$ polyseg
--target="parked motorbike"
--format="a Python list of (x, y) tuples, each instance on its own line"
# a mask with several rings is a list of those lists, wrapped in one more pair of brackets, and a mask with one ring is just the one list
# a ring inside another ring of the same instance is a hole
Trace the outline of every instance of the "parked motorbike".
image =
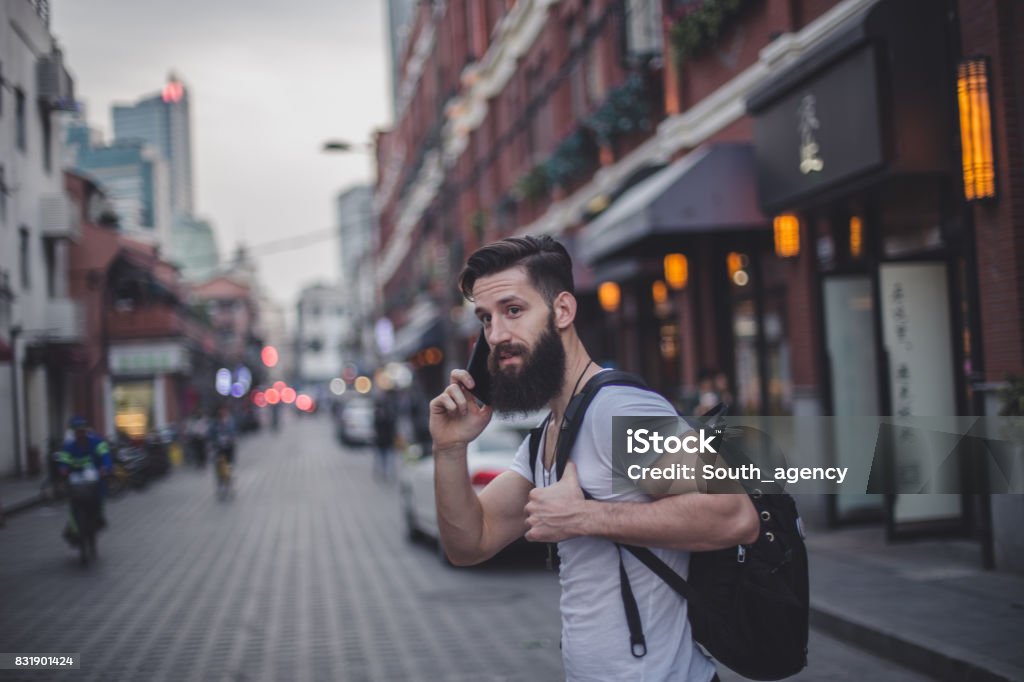
[(169, 453), (171, 444), (175, 438), (174, 432), (169, 429), (162, 429), (148, 433), (143, 444), (149, 460), (148, 474), (152, 477), (165, 475), (169, 470), (170, 466)]
[(149, 458), (145, 450), (136, 446), (122, 443), (116, 450), (113, 456), (113, 473), (108, 482), (108, 492), (112, 497), (120, 494), (130, 487), (136, 489), (141, 489), (147, 484), (149, 477)]

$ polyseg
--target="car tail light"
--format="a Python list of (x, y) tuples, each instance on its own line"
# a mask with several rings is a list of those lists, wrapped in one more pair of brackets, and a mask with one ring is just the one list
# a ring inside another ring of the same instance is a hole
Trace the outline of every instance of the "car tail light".
[(471, 482), (472, 486), (481, 487), (488, 485), (487, 484), (502, 473), (500, 470), (481, 470), (472, 475)]

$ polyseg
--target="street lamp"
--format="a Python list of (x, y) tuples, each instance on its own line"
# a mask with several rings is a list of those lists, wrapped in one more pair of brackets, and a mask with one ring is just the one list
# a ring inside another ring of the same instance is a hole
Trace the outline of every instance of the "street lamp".
[(368, 143), (354, 143), (344, 140), (334, 139), (324, 141), (322, 148), (322, 152), (368, 152), (373, 149), (373, 145)]

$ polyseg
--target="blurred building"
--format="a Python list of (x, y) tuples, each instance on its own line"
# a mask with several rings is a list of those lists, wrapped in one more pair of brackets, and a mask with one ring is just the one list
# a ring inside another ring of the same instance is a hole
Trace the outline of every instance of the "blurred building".
[(278, 353), (278, 360), (275, 366), (264, 369), (266, 383), (272, 383), (278, 380), (289, 380), (293, 375), (294, 359), (292, 351), (293, 345), (289, 333), (285, 308), (279, 303), (268, 296), (261, 286), (256, 294), (256, 305), (258, 313), (258, 321), (257, 332), (265, 346), (272, 346)]
[(143, 98), (131, 105), (116, 105), (112, 108), (113, 128), (115, 141), (140, 140), (155, 148), (167, 162), (170, 191), (170, 207), (172, 215), (190, 215), (193, 211), (193, 181), (189, 92), (185, 85), (172, 72), (160, 93)]
[(195, 311), (207, 319), (215, 332), (218, 351), (229, 371), (245, 365), (254, 374), (261, 365), (260, 354), (264, 341), (259, 335), (259, 321), (253, 286), (249, 283), (228, 273), (216, 275), (205, 281), (190, 285), (189, 300)]
[(368, 371), (375, 366), (376, 349), (373, 331), (376, 318), (376, 279), (374, 269), (374, 244), (376, 220), (373, 213), (372, 188), (368, 186), (356, 186), (342, 192), (337, 197), (341, 274), (341, 287), (346, 293), (350, 334), (342, 340), (344, 356), (347, 362), (353, 362)]
[(341, 375), (343, 363), (351, 361), (344, 353), (353, 332), (352, 319), (349, 307), (349, 294), (343, 286), (336, 285), (316, 284), (302, 289), (297, 304), (297, 320), (295, 340), (296, 380), (303, 385), (316, 385), (325, 389), (330, 380)]
[(173, 219), (167, 257), (180, 267), (184, 278), (191, 281), (200, 281), (211, 277), (218, 268), (220, 260), (219, 251), (213, 227), (209, 221), (182, 214)]
[(48, 3), (12, 0), (0, 4), (0, 231), (0, 476), (37, 471), (44, 455), (63, 434), (70, 411), (68, 368), (74, 364), (85, 332), (81, 308), (68, 295), (68, 250), (79, 235), (64, 189), (61, 162), (64, 144), (59, 112), (74, 108), (73, 82), (65, 66), (63, 55), (49, 29)]
[(98, 143), (96, 134), (82, 122), (75, 122), (69, 128), (68, 137), (70, 164), (79, 171), (86, 174), (100, 184), (113, 205), (118, 217), (120, 229), (133, 237), (152, 244), (167, 246), (171, 235), (172, 224), (168, 174), (166, 163), (157, 149), (140, 140), (128, 140), (116, 141), (109, 145)]
[[(393, 357), (414, 363), (425, 392), (440, 390), (449, 369), (464, 362), (477, 326), (465, 309), (453, 281), (466, 255), (484, 242), (522, 230), (544, 216), (555, 200), (577, 194), (603, 166), (611, 166), (649, 136), (663, 117), (660, 34), (642, 30), (660, 22), (660, 4), (618, 2), (542, 2), (486, 3), (419, 3), (397, 70), (401, 75), (393, 129), (378, 136), (378, 170), (375, 204), (381, 221), (377, 267), (384, 311), (396, 330)], [(596, 282), (579, 257), (578, 288), (582, 318), (595, 321), (580, 330), (598, 358), (612, 357), (596, 297)], [(614, 186), (635, 179), (633, 171), (601, 172)], [(567, 236), (582, 223), (582, 211), (573, 222), (543, 229)]]
[(189, 308), (180, 274), (172, 264), (161, 258), (156, 248), (120, 232), (102, 188), (87, 176), (68, 173), (65, 177), (81, 236), (70, 252), (71, 295), (85, 313), (87, 335), (81, 345), (80, 361), (68, 371), (74, 412), (86, 416), (97, 430), (109, 437), (118, 432), (137, 438), (155, 429), (176, 423), (197, 406), (211, 407), (219, 351), (213, 331), (200, 313)]
[[(380, 220), (377, 272), (384, 311), (396, 328), (396, 356), (418, 366), (420, 382), (436, 393), (451, 367), (464, 363), (474, 327), (452, 282), (466, 255), (482, 243), (511, 234), (552, 234), (565, 241), (576, 262), (577, 328), (596, 359), (640, 374), (685, 410), (693, 410), (700, 376), (717, 374), (737, 413), (769, 415), (983, 415), (999, 409), (993, 390), (1008, 372), (1024, 373), (1024, 246), (1017, 209), (1024, 194), (1019, 126), (1024, 85), (1014, 75), (1021, 56), (1011, 37), (1024, 28), (1024, 5), (1006, 0), (742, 0), (735, 2), (593, 0), (588, 2), (420, 3), (396, 71), (401, 74), (393, 129), (379, 135), (375, 204)], [(803, 503), (808, 518), (829, 525), (872, 519), (885, 523), (891, 539), (925, 533), (968, 534), (978, 539), (983, 562), (1024, 570), (1024, 534), (1010, 521), (1024, 513), (1020, 496), (837, 496)], [(843, 441), (830, 434), (807, 434), (841, 463)], [(423, 349), (440, 341), (444, 366), (432, 365)]]
[(401, 82), (401, 74), (399, 70), (402, 64), (400, 57), (407, 43), (412, 21), (415, 15), (417, 0), (387, 0), (387, 37), (390, 54), (392, 101), (393, 108), (398, 96), (398, 89)]

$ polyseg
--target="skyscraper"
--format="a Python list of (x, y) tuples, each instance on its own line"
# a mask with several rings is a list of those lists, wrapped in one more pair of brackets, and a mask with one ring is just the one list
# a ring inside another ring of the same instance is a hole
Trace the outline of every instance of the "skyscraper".
[(76, 115), (68, 122), (66, 135), (67, 163), (99, 184), (109, 198), (118, 216), (120, 229), (151, 243), (166, 245), (172, 227), (167, 163), (160, 152), (154, 147), (139, 138), (117, 141), (109, 145), (103, 144), (98, 132), (88, 126), (82, 115)]
[(115, 105), (112, 110), (115, 141), (141, 140), (156, 148), (166, 161), (170, 180), (170, 203), (173, 216), (191, 215), (193, 211), (193, 187), (189, 101), (188, 91), (182, 82), (172, 72), (167, 83), (159, 94), (142, 99), (133, 105)]

